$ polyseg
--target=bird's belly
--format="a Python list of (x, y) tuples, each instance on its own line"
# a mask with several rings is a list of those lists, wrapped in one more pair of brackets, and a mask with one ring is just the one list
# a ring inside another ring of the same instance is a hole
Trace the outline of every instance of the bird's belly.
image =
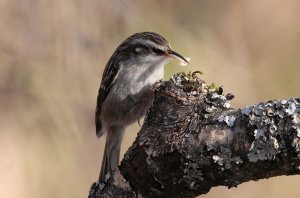
[(154, 97), (154, 92), (151, 90), (150, 83), (139, 90), (134, 90), (134, 92), (125, 92), (129, 94), (120, 96), (120, 94), (113, 95), (109, 95), (104, 106), (110, 109), (103, 109), (101, 117), (106, 120), (110, 123), (113, 124), (126, 126), (134, 122), (141, 117), (144, 116), (151, 104)]
[[(149, 76), (147, 72), (146, 75), (135, 75), (143, 72), (135, 72), (129, 73), (123, 72), (119, 75), (123, 75), (123, 77), (118, 79), (123, 79), (122, 83), (121, 81), (116, 81), (111, 89), (110, 93), (107, 97), (103, 106), (104, 108), (101, 114), (101, 119), (107, 120), (107, 123), (126, 126), (136, 121), (140, 118), (144, 116), (148, 109), (151, 105), (154, 97), (154, 94), (151, 88), (152, 85), (163, 78), (164, 70), (163, 66), (160, 66), (156, 69)], [(124, 81), (125, 78), (128, 81)]]

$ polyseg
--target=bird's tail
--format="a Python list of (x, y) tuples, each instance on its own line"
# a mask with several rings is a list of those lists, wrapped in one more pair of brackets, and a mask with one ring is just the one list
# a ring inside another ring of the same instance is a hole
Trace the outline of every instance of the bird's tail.
[(112, 173), (119, 163), (120, 152), (123, 135), (125, 130), (124, 127), (115, 126), (113, 127), (108, 127), (106, 140), (104, 153), (102, 163), (99, 179), (100, 182), (106, 182), (106, 181)]

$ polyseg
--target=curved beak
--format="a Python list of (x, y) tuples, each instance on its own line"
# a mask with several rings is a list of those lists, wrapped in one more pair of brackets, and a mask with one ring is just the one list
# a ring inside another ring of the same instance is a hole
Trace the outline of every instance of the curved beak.
[(187, 59), (183, 57), (183, 56), (172, 50), (170, 50), (166, 53), (166, 57), (167, 56), (171, 58), (174, 58), (175, 59), (181, 63), (183, 63), (188, 64), (189, 62), (190, 61), (186, 60)]

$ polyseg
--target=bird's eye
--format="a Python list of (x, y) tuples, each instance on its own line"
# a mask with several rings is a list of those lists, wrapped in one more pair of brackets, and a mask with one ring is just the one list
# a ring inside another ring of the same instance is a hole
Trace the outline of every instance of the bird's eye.
[(146, 49), (141, 47), (137, 47), (134, 49), (135, 53), (140, 53)]
[(134, 48), (134, 50), (136, 53), (140, 53), (142, 50), (143, 49), (139, 47), (135, 47), (137, 48)]

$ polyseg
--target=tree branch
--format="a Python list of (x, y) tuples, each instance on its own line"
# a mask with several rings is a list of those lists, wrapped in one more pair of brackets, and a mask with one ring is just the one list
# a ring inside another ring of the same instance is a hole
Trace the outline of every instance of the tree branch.
[(190, 74), (178, 73), (169, 81), (160, 82), (153, 87), (156, 96), (152, 106), (147, 114), (144, 124), (135, 141), (125, 155), (119, 168), (109, 180), (107, 184), (94, 183), (91, 189), (89, 197), (136, 197), (140, 196), (145, 197), (193, 197), (207, 193), (213, 186), (224, 186), (233, 187), (244, 182), (282, 175), (300, 174), (300, 98), (285, 100), (274, 100), (236, 110), (230, 108), (229, 100), (233, 98), (232, 94), (222, 95), (223, 90), (212, 85), (208, 86), (194, 73)]

